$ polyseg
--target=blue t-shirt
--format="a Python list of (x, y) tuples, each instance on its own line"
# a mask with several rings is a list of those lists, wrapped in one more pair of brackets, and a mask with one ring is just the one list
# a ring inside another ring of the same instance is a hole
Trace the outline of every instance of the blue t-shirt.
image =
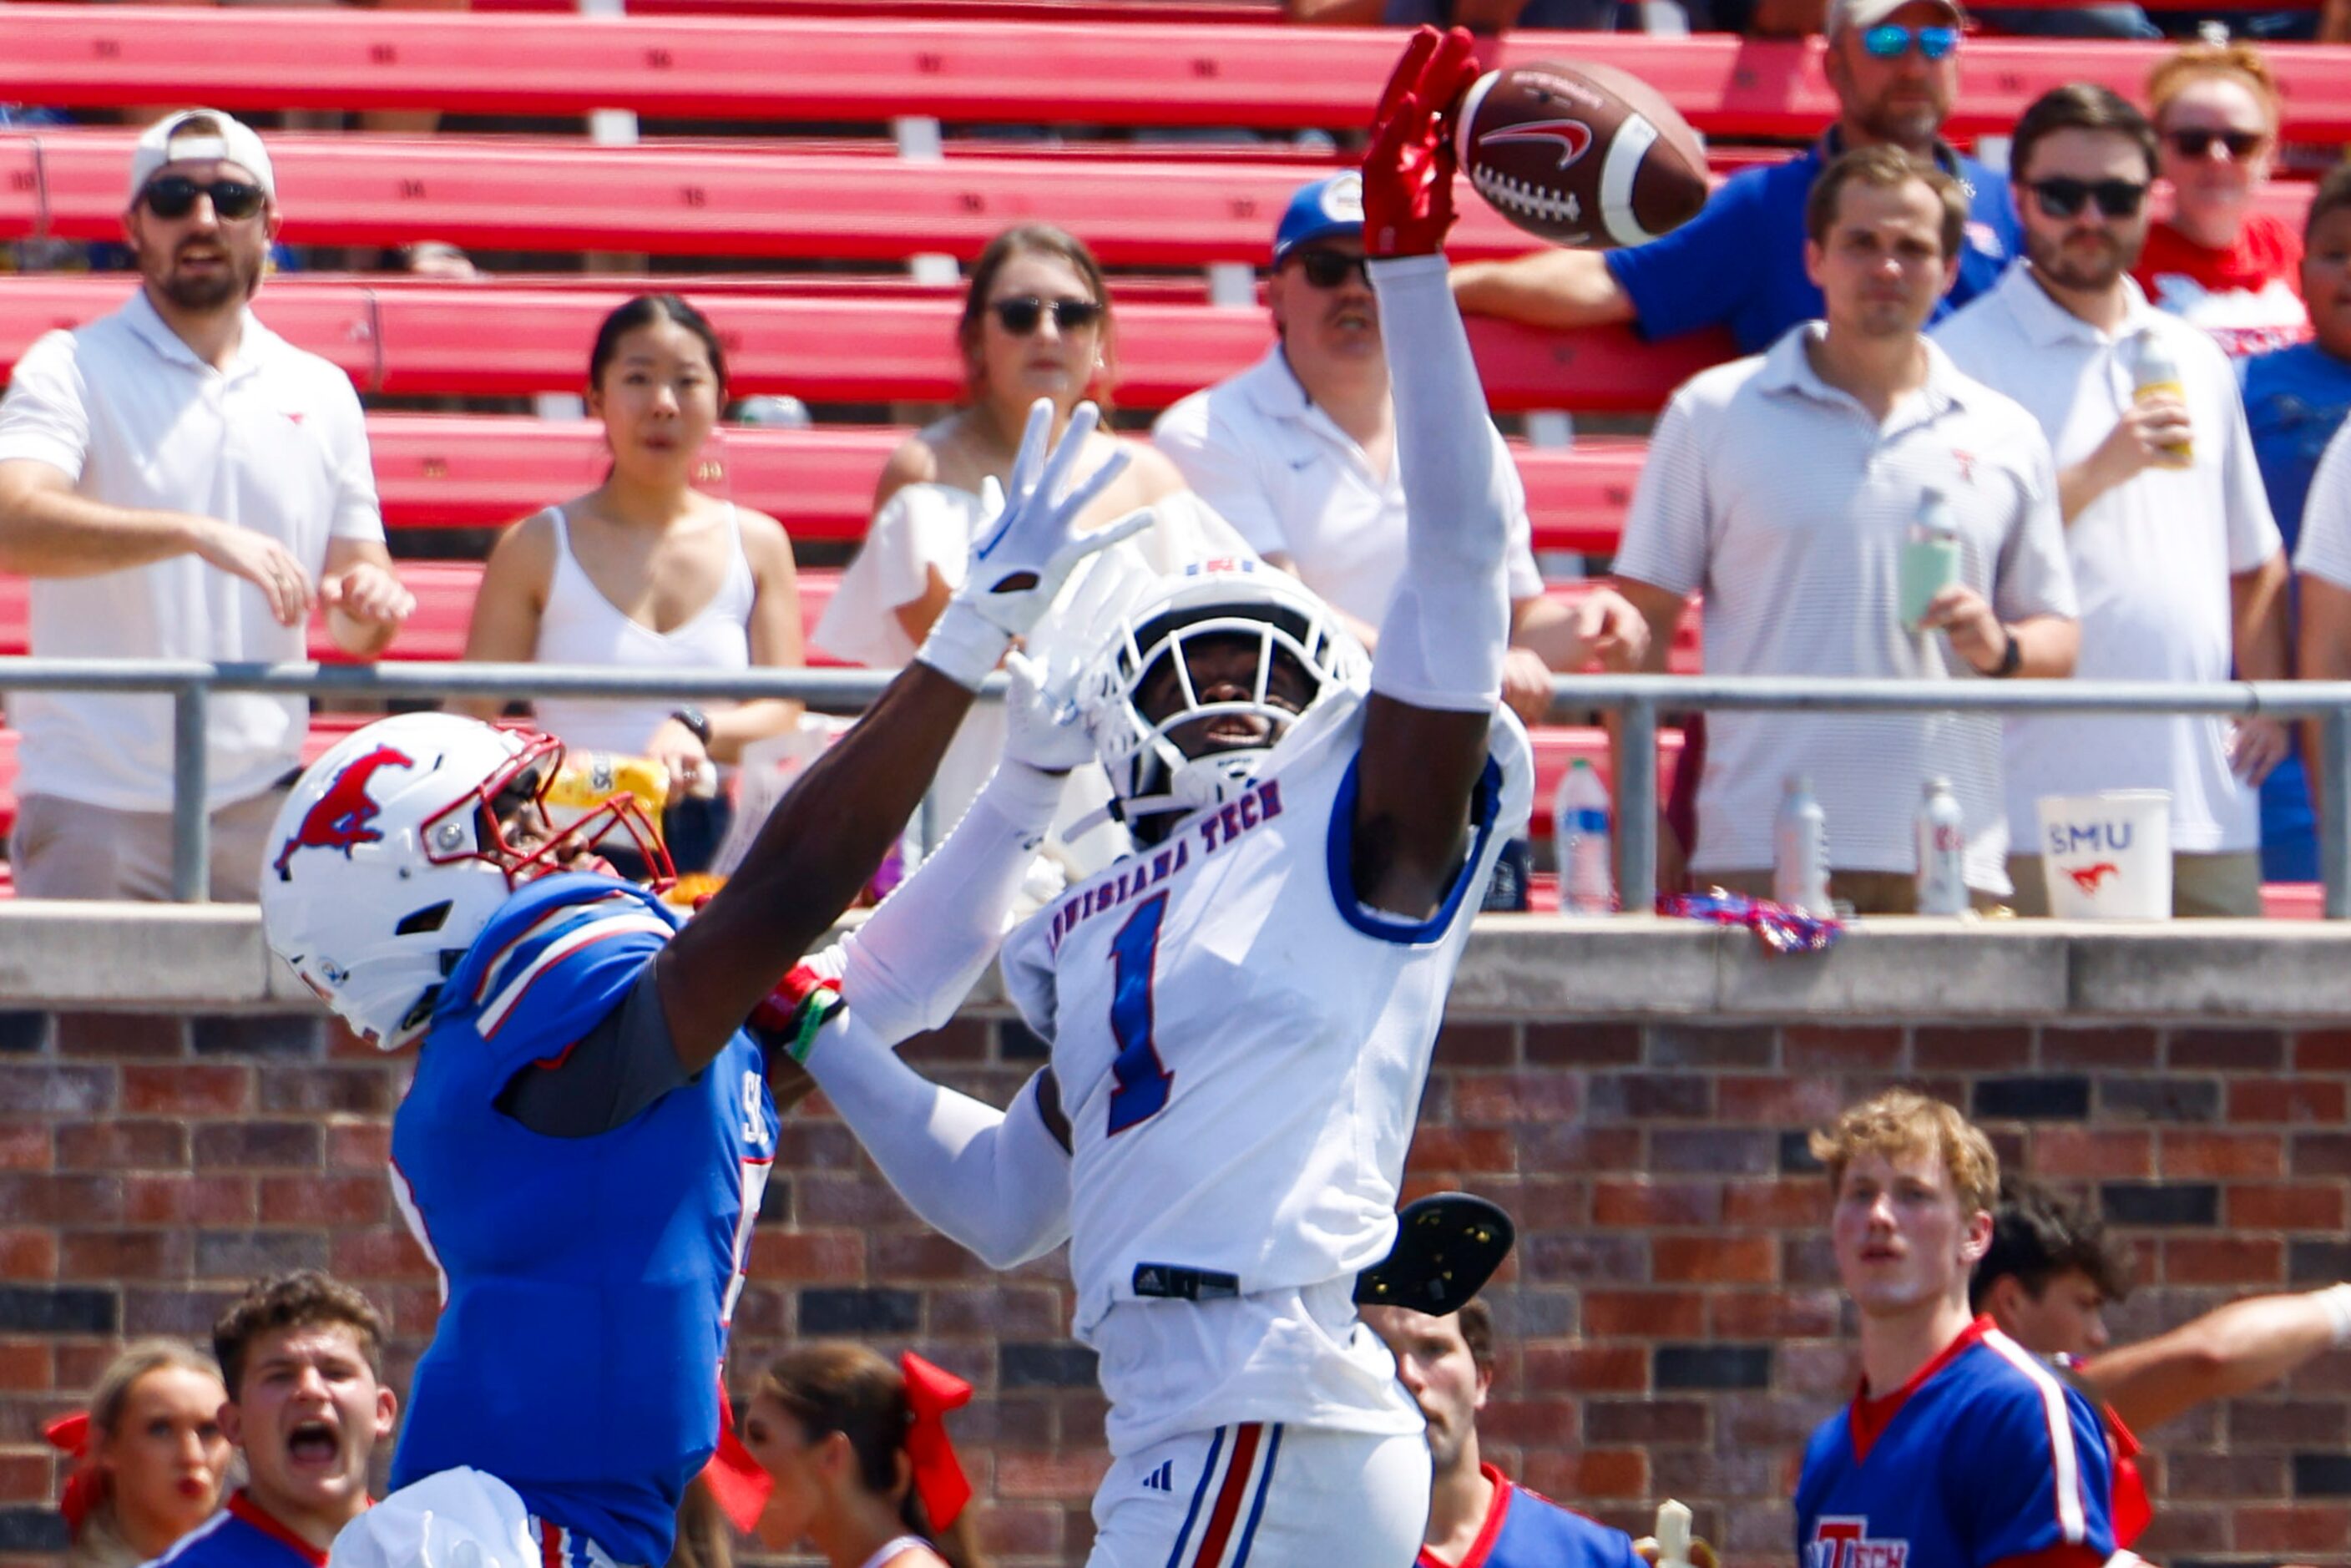
[[(1742, 171), (1715, 191), (1699, 214), (1677, 229), (1646, 245), (1605, 253), (1608, 268), (1634, 302), (1638, 332), (1654, 340), (1719, 324), (1728, 324), (1741, 353), (1759, 353), (1797, 323), (1819, 319), (1824, 311), (1823, 295), (1806, 275), (1804, 212), (1809, 190), (1822, 169), (1842, 151), (1842, 139), (1834, 128), (1803, 154), (1784, 163)], [(1938, 143), (1936, 162), (1969, 189), (1970, 214), (1957, 280), (1930, 319), (1938, 320), (1989, 289), (2023, 247), (2006, 179)]]
[(255, 1502), (243, 1488), (231, 1494), (221, 1510), (172, 1545), (152, 1567), (191, 1568), (325, 1568), (329, 1554), (319, 1550)]
[(528, 884), (501, 907), (446, 981), (392, 1132), (393, 1178), (403, 1212), (444, 1278), (444, 1305), (434, 1339), (416, 1368), (391, 1478), (396, 1488), (457, 1466), (475, 1467), (509, 1483), (534, 1514), (591, 1539), (621, 1563), (660, 1564), (669, 1558), (678, 1500), (717, 1443), (721, 1361), (746, 1247), (773, 1156), (778, 1123), (759, 1047), (739, 1031), (703, 1071), (620, 1127), (594, 1136), (559, 1139), (532, 1133), (494, 1105), (517, 1072), (554, 1061), (626, 997), (677, 926), (678, 917), (643, 890), (608, 877), (564, 873)]
[[(2351, 365), (2311, 341), (2239, 361), (2245, 408), (2259, 469), (2289, 558), (2295, 549), (2310, 484), (2321, 454), (2351, 409)], [(2296, 735), (2296, 751), (2265, 779), (2261, 791), (2262, 873), (2268, 881), (2314, 882), (2320, 878), (2316, 824)]]
[(1512, 1483), (1492, 1464), (1481, 1464), (1480, 1472), (1495, 1488), (1480, 1533), (1458, 1564), (1447, 1564), (1424, 1547), (1416, 1560), (1416, 1568), (1644, 1568), (1628, 1535), (1557, 1504), (1538, 1493)]
[(1978, 1319), (1902, 1390), (1880, 1399), (1857, 1401), (1820, 1426), (1808, 1445), (1795, 1497), (1799, 1568), (1978, 1568), (2060, 1546), (2085, 1546), (2101, 1562), (2117, 1551), (2112, 1519), (2112, 1462), (2101, 1417), (2090, 1402), (2047, 1364), (2001, 1333), (1986, 1317)]

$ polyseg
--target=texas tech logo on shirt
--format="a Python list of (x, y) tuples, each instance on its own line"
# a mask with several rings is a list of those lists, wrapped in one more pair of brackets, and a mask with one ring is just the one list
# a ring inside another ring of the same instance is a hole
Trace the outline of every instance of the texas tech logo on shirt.
[(1805, 1544), (1803, 1568), (1906, 1568), (1909, 1544), (1907, 1540), (1875, 1540), (1868, 1538), (1866, 1517), (1823, 1517), (1817, 1522), (1813, 1541)]

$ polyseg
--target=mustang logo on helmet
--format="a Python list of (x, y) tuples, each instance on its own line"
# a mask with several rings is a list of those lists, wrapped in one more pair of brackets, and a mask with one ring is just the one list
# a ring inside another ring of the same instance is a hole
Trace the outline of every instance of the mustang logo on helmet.
[(350, 762), (305, 815), (295, 832), (286, 840), (272, 867), (281, 881), (290, 881), (289, 860), (298, 850), (313, 848), (340, 850), (347, 860), (355, 845), (381, 841), (382, 833), (369, 825), (380, 813), (380, 808), (366, 791), (372, 775), (384, 767), (413, 768), (413, 758), (390, 746), (382, 745)]

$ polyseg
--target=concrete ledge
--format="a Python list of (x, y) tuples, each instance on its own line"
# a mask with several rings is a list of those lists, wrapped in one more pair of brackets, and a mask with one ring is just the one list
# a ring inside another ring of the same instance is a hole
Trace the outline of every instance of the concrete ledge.
[[(1879, 919), (1855, 925), (1827, 955), (1771, 956), (1749, 931), (1680, 921), (1497, 915), (1481, 921), (1458, 975), (1449, 1011), (1458, 1018), (2025, 1019), (2336, 1019), (2351, 1017), (2351, 924), (2176, 922), (2143, 925)], [(317, 1004), (263, 946), (255, 907), (0, 903), (0, 1000), (19, 1008), (245, 1011), (308, 1010)], [(1001, 1007), (1001, 991), (992, 973), (972, 995), (974, 1009)]]

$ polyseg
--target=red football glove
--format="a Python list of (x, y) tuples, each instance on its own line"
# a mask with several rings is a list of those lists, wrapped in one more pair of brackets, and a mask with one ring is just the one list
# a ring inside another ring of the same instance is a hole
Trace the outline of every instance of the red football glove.
[(1456, 159), (1445, 121), (1479, 74), (1471, 35), (1459, 27), (1442, 34), (1426, 25), (1416, 29), (1382, 93), (1363, 167), (1365, 251), (1374, 257), (1437, 254), (1455, 219), (1452, 194)]

